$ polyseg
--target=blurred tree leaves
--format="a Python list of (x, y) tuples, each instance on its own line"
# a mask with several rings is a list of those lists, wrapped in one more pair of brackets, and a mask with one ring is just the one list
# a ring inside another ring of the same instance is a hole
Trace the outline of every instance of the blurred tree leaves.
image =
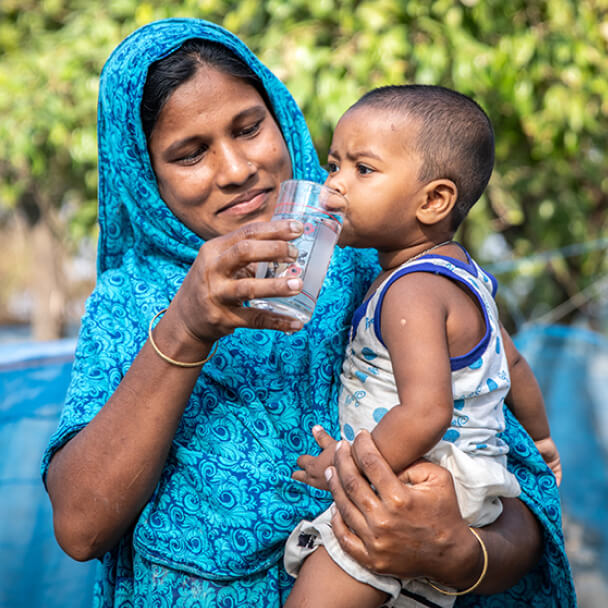
[[(514, 257), (524, 257), (540, 250), (556, 249), (573, 242), (588, 242), (607, 237), (608, 180), (607, 163), (608, 127), (608, 0), (516, 0), (506, 3), (495, 0), (407, 0), (183, 0), (174, 2), (126, 0), (2, 0), (0, 11), (0, 215), (3, 208), (52, 206), (69, 228), (73, 242), (90, 233), (95, 220), (96, 174), (96, 98), (99, 73), (107, 56), (120, 40), (135, 28), (154, 19), (173, 16), (194, 16), (217, 22), (238, 34), (287, 85), (304, 111), (323, 162), (335, 123), (343, 111), (370, 87), (399, 82), (437, 83), (473, 96), (489, 113), (497, 134), (496, 170), (486, 195), (474, 209), (460, 236), (473, 252), (478, 252), (490, 231), (503, 234)], [(605, 249), (566, 258), (553, 264), (520, 268), (517, 273), (530, 277), (526, 289), (512, 277), (499, 277), (517, 289), (526, 318), (550, 308), (588, 286), (608, 270)]]

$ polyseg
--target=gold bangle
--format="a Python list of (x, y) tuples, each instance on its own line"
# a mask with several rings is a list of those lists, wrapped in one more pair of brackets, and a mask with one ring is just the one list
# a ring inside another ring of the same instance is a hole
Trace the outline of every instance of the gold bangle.
[(478, 541), (481, 547), (483, 555), (483, 565), (481, 574), (475, 583), (467, 589), (460, 591), (449, 591), (441, 588), (435, 585), (431, 582), (427, 581), (431, 587), (443, 594), (451, 596), (458, 596), (468, 594), (477, 588), (481, 583), (485, 577), (488, 567), (488, 553), (485, 545), (479, 533), (473, 528), (469, 527), (469, 529)]
[(178, 361), (169, 357), (160, 351), (153, 338), (152, 331), (154, 322), (161, 314), (165, 313), (168, 309), (164, 308), (157, 313), (152, 319), (149, 325), (148, 336), (151, 345), (157, 354), (165, 361), (175, 366), (186, 368), (190, 368), (200, 366), (204, 364), (212, 358), (216, 352), (218, 347), (218, 342), (215, 342), (211, 352), (205, 359), (195, 362), (184, 362)]

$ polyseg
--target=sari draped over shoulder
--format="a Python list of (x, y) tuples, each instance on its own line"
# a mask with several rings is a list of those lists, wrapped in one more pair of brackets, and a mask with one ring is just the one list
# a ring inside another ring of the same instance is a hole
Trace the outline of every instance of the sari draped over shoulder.
[[(337, 437), (337, 395), (339, 374), (351, 316), (378, 269), (375, 253), (336, 248), (312, 321), (292, 336), (273, 331), (239, 330), (219, 340), (217, 353), (203, 368), (186, 407), (158, 485), (131, 530), (101, 562), (95, 597), (95, 606), (281, 606), (292, 584), (282, 567), (283, 543), (298, 520), (312, 518), (330, 505), (329, 494), (290, 479), (299, 454), (318, 452), (309, 429), (319, 423)], [(101, 74), (98, 111), (99, 172), (99, 214), (98, 279), (83, 316), (70, 386), (59, 424), (42, 459), (43, 478), (54, 453), (91, 421), (115, 391), (146, 339), (149, 321), (161, 309), (167, 307), (180, 286), (203, 241), (179, 221), (160, 198), (141, 124), (139, 109), (149, 65), (176, 50), (187, 39), (202, 38), (222, 43), (242, 58), (263, 81), (290, 153), (294, 177), (320, 181), (325, 179), (302, 114), (286, 88), (239, 39), (219, 26), (197, 19), (170, 19), (145, 25), (126, 38), (112, 53)], [(565, 575), (557, 570), (563, 566), (557, 494), (545, 475), (544, 486), (530, 493), (531, 509), (542, 514), (550, 553), (539, 573), (547, 585)], [(533, 485), (535, 472), (524, 459), (514, 467), (524, 490)], [(530, 442), (516, 422), (510, 430), (518, 452), (530, 451)]]

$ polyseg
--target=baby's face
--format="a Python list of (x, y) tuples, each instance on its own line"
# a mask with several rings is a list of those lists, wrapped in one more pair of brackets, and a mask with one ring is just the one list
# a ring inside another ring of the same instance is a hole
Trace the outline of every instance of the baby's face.
[(419, 123), (391, 112), (364, 106), (349, 111), (340, 119), (334, 133), (328, 157), (329, 173), (326, 184), (342, 193), (346, 197), (347, 205), (343, 229), (339, 241), (340, 246), (371, 247), (383, 251), (406, 247), (417, 229), (416, 208), (421, 200), (424, 184), (417, 179), (422, 160), (413, 149), (419, 130)]

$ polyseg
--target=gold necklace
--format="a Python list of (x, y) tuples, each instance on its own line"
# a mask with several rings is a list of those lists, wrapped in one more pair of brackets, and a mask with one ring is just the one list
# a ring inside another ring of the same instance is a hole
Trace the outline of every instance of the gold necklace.
[(401, 264), (402, 265), (413, 261), (423, 256), (436, 249), (445, 245), (455, 242), (451, 239), (435, 245), (410, 258)]

